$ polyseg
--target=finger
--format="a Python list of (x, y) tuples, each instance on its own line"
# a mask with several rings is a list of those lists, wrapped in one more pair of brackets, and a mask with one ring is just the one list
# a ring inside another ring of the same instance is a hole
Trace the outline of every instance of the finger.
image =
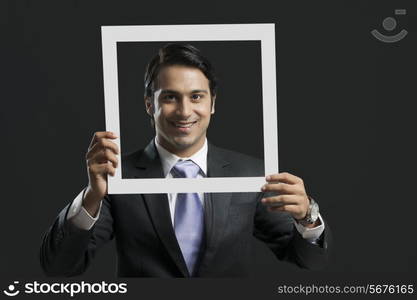
[(117, 137), (117, 135), (115, 133), (107, 131), (100, 131), (102, 132), (97, 132), (94, 134), (89, 146), (90, 149), (99, 139), (105, 138), (112, 139), (116, 139)]
[(89, 172), (94, 175), (97, 176), (101, 175), (101, 176), (109, 174), (109, 175), (114, 176), (116, 171), (115, 169), (110, 162), (106, 162), (108, 163), (99, 164), (95, 164), (88, 167)]
[(299, 196), (291, 195), (278, 195), (280, 196), (276, 196), (264, 198), (261, 201), (262, 203), (268, 206), (274, 206), (293, 205), (298, 205), (300, 202)]
[(283, 183), (274, 183), (270, 184), (266, 184), (260, 189), (264, 192), (277, 192), (283, 194), (303, 194), (303, 190), (301, 186), (299, 185), (294, 185)]
[(98, 152), (99, 152), (104, 149), (110, 149), (110, 150), (114, 152), (112, 153), (119, 154), (119, 150), (117, 145), (113, 142), (109, 140), (105, 139), (100, 139), (89, 149), (86, 155), (87, 160), (88, 159), (90, 158)]
[(289, 184), (292, 184), (303, 183), (303, 180), (300, 178), (287, 172), (282, 172), (284, 173), (273, 174), (266, 176), (266, 181), (269, 182), (281, 182)]
[(276, 211), (283, 212), (287, 212), (299, 219), (303, 218), (302, 213), (302, 209), (297, 205), (282, 205), (284, 206), (276, 207), (268, 207), (267, 210), (269, 211), (273, 211), (278, 212)]
[(118, 159), (116, 155), (111, 151), (109, 149), (105, 149), (101, 151), (94, 154), (91, 158), (87, 160), (87, 163), (88, 165), (97, 164), (107, 163), (109, 161), (112, 163), (114, 168), (117, 168), (118, 164)]

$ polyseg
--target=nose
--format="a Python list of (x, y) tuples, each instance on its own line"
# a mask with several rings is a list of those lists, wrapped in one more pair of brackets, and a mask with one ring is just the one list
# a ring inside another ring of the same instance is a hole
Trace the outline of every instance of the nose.
[(190, 101), (187, 97), (182, 97), (182, 99), (178, 102), (177, 113), (177, 114), (182, 117), (180, 118), (187, 119), (191, 116), (192, 112), (192, 105)]

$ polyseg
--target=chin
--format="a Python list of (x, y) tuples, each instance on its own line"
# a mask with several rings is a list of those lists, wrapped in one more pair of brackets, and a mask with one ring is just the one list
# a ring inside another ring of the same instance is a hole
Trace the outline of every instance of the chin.
[(197, 141), (186, 138), (177, 138), (179, 139), (174, 139), (173, 142), (175, 147), (182, 150), (192, 147), (196, 142)]

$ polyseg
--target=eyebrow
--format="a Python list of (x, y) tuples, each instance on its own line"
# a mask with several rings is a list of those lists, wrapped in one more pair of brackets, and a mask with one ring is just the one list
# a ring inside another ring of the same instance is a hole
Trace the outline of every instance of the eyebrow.
[[(168, 90), (163, 90), (162, 89), (161, 94), (181, 94), (177, 91), (173, 90), (166, 89)], [(189, 92), (192, 94), (199, 93), (203, 93), (208, 94), (208, 91), (203, 89), (196, 89)]]
[(191, 93), (203, 93), (208, 94), (208, 91), (206, 90), (200, 89), (196, 89), (198, 90), (192, 90)]

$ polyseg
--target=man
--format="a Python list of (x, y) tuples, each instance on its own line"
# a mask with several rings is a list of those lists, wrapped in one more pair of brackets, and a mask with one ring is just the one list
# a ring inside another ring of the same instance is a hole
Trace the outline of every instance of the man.
[[(191, 277), (244, 276), (250, 274), (251, 250), (251, 240), (254, 236), (264, 242), (278, 258), (288, 260), (304, 268), (317, 269), (326, 265), (328, 249), (328, 228), (318, 213), (316, 202), (307, 196), (302, 179), (288, 173), (272, 174), (266, 177), (266, 183), (258, 193), (214, 193), (107, 195), (107, 175), (113, 176), (119, 164), (118, 158), (119, 148), (111, 141), (117, 138), (112, 132), (96, 132), (86, 155), (89, 183), (85, 190), (62, 211), (43, 239), (41, 250), (41, 264), (46, 274), (70, 276), (81, 274), (88, 266), (99, 248), (114, 237), (117, 245), (118, 276), (155, 277)], [(216, 79), (209, 61), (192, 45), (168, 44), (159, 51), (149, 64), (145, 75), (145, 106), (155, 130), (155, 137), (147, 147), (123, 158), (123, 170), (126, 177), (152, 178), (161, 177), (192, 177), (257, 176), (263, 173), (263, 162), (242, 154), (222, 149), (208, 143), (206, 137), (211, 115), (215, 113), (216, 91)]]

